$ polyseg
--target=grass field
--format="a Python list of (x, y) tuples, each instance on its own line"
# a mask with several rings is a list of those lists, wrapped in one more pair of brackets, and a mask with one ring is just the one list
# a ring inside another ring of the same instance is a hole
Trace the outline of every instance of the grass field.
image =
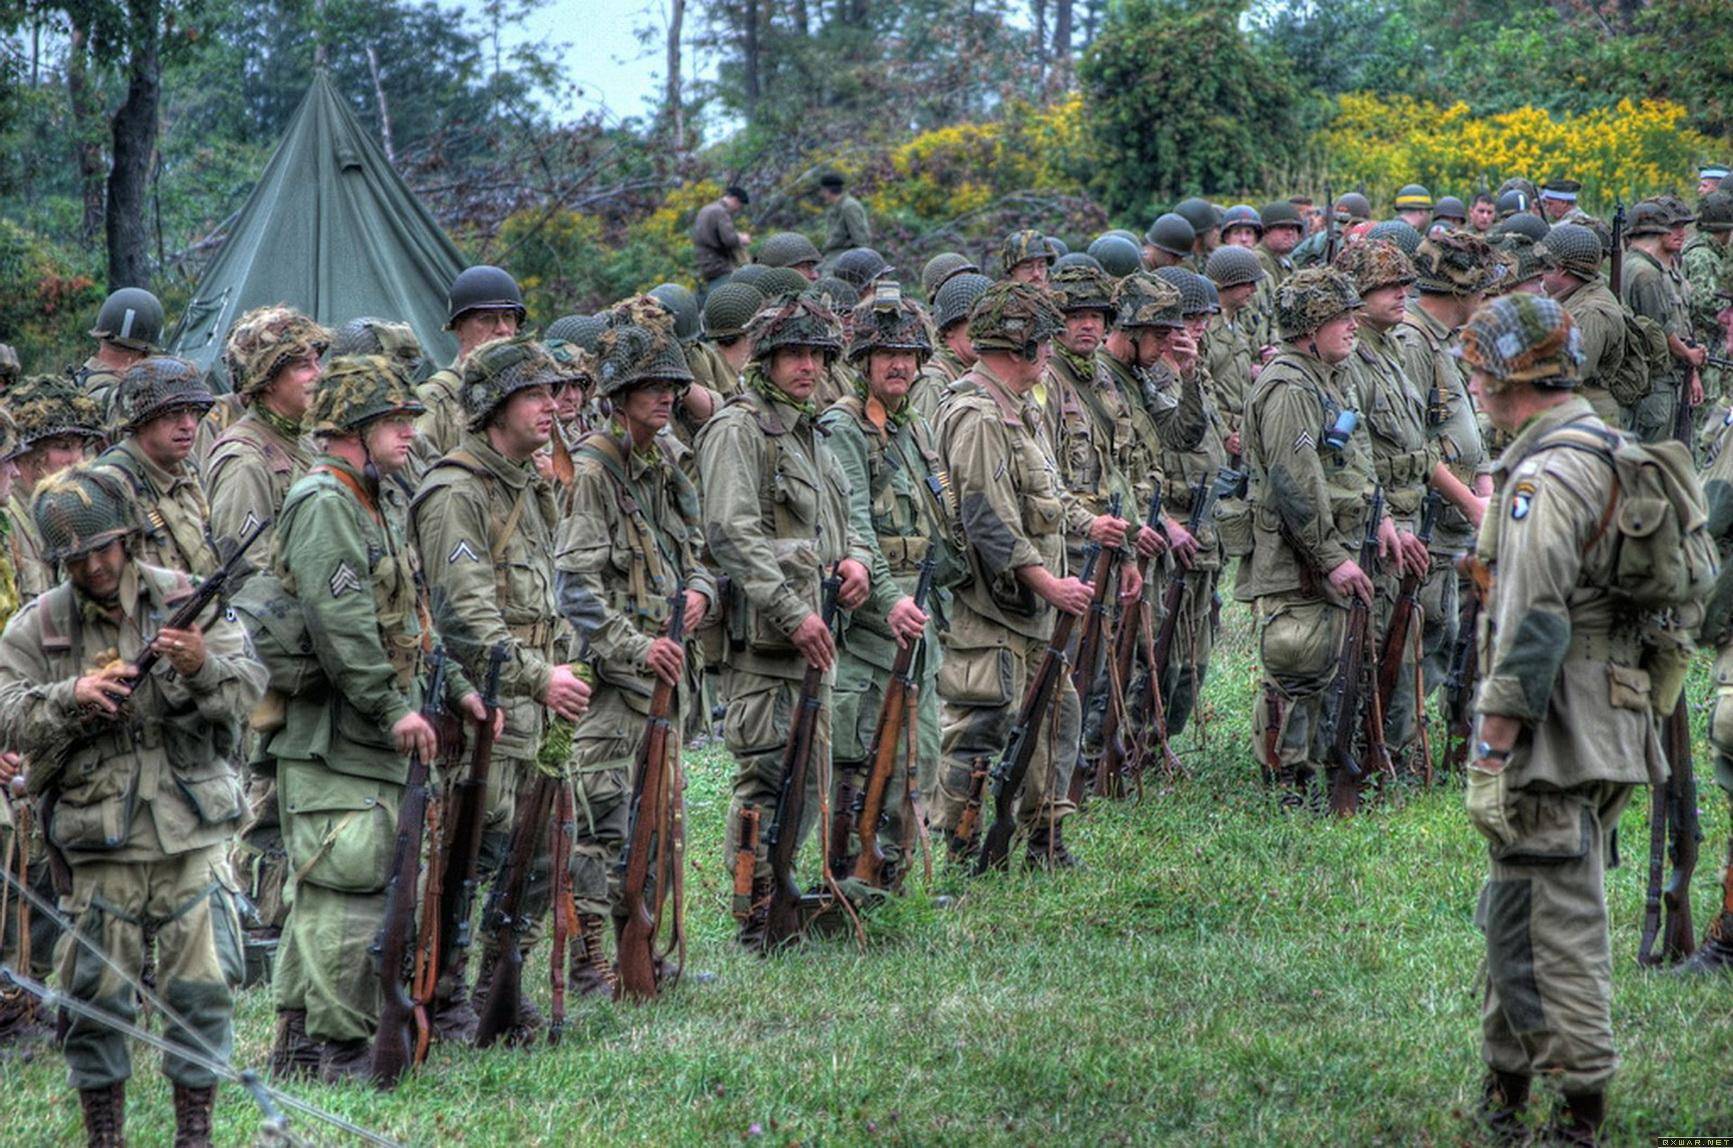
[[(927, 1144), (1478, 1144), (1468, 1117), (1477, 1099), (1480, 938), (1470, 920), (1485, 861), (1454, 784), (1395, 792), (1352, 822), (1280, 814), (1257, 783), (1247, 733), (1255, 670), (1246, 613), (1232, 606), (1206, 695), (1207, 748), (1187, 733), (1180, 746), (1193, 775), (1134, 804), (1094, 804), (1067, 828), (1086, 869), (1056, 876), (1013, 874), (972, 882), (941, 865), (932, 890), (919, 890), (874, 918), (868, 950), (837, 939), (765, 962), (735, 951), (719, 850), (728, 762), (714, 750), (689, 756), (691, 966), (717, 973), (644, 1009), (578, 1001), (563, 1046), (524, 1052), (437, 1048), (423, 1070), (388, 1097), (360, 1088), (297, 1087), (296, 1093), (406, 1144), (535, 1145), (594, 1143)], [(1634, 961), (1643, 902), (1648, 802), (1639, 795), (1621, 825), (1625, 866), (1610, 876), (1616, 971), (1614, 1023), (1625, 1064), (1612, 1092), (1608, 1142), (1646, 1145), (1654, 1135), (1733, 1135), (1733, 980), (1687, 980), (1640, 971)], [(9, 1066), (0, 1143), (80, 1143), (78, 1110), (53, 1053)], [(173, 1109), (148, 1049), (128, 1098), (132, 1145), (169, 1145)], [(1708, 918), (1727, 830), (1726, 803), (1706, 779), (1701, 798), (1706, 836), (1695, 889), (1698, 923)], [(262, 1067), (272, 1033), (269, 997), (251, 993), (240, 1014), (236, 1062)], [(250, 1144), (259, 1119), (238, 1088), (219, 1094), (218, 1143)], [(317, 1143), (344, 1139), (302, 1120), (295, 1130)], [(1700, 667), (1692, 696), (1703, 699), (1710, 683)], [(933, 904), (936, 891), (958, 896), (950, 909)], [(1699, 776), (1710, 774), (1699, 738)]]

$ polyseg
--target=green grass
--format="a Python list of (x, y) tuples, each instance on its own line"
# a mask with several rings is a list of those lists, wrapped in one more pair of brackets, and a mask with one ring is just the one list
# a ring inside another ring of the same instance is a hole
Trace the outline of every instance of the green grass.
[[(1395, 791), (1352, 822), (1280, 814), (1261, 789), (1248, 747), (1254, 676), (1246, 613), (1232, 606), (1205, 699), (1208, 748), (1181, 741), (1193, 775), (1134, 804), (1094, 804), (1068, 828), (1086, 870), (1046, 878), (1018, 873), (972, 882), (941, 866), (933, 891), (918, 891), (874, 918), (868, 950), (835, 939), (765, 962), (734, 950), (720, 846), (728, 762), (716, 751), (689, 755), (691, 966), (718, 974), (643, 1009), (577, 1001), (561, 1048), (481, 1053), (443, 1047), (395, 1094), (303, 1086), (296, 1093), (408, 1144), (525, 1145), (605, 1142), (813, 1144), (1475, 1144), (1480, 940), (1470, 918), (1486, 861), (1453, 784)], [(1733, 980), (1686, 980), (1640, 971), (1634, 963), (1644, 892), (1648, 802), (1638, 795), (1621, 825), (1625, 866), (1609, 878), (1616, 957), (1614, 1027), (1625, 1062), (1611, 1096), (1610, 1143), (1645, 1145), (1654, 1134), (1733, 1134)], [(8, 1067), (0, 1144), (77, 1142), (79, 1112), (53, 1053)], [(168, 1145), (172, 1118), (167, 1088), (146, 1049), (129, 1096), (132, 1145)], [(1709, 914), (1728, 821), (1699, 739), (1705, 841), (1695, 889), (1699, 925)], [(251, 993), (239, 1016), (236, 1062), (262, 1066), (272, 1033), (269, 996)], [(237, 1088), (219, 1095), (218, 1143), (251, 1143), (258, 1117)], [(335, 1144), (341, 1139), (303, 1121), (296, 1129)], [(931, 892), (961, 895), (953, 908), (936, 908)], [(1692, 697), (1707, 697), (1709, 678), (1700, 666)]]

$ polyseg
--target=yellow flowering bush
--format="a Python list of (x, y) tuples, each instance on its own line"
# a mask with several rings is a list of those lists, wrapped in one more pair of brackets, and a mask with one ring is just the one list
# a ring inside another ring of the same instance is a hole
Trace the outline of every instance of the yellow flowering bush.
[(1490, 116), (1475, 116), (1464, 102), (1444, 107), (1405, 96), (1384, 97), (1364, 92), (1338, 96), (1335, 118), (1316, 140), (1337, 186), (1362, 185), (1374, 199), (1387, 201), (1403, 183), (1419, 182), (1438, 194), (1460, 194), (1483, 186), (1494, 189), (1506, 178), (1519, 175), (1538, 182), (1566, 174), (1584, 183), (1584, 200), (1603, 207), (1619, 196), (1627, 200), (1694, 183), (1694, 165), (1703, 155), (1718, 154), (1726, 147), (1686, 126), (1687, 108), (1667, 100), (1620, 101), (1617, 105), (1578, 115), (1557, 116), (1532, 106)]
[(920, 134), (891, 150), (888, 175), (868, 198), (874, 212), (939, 221), (979, 210), (999, 197), (1017, 191), (1077, 193), (1085, 181), (1086, 144), (1082, 96), (1076, 93), (1041, 109), (1022, 103), (1012, 105), (1002, 120), (956, 124)]

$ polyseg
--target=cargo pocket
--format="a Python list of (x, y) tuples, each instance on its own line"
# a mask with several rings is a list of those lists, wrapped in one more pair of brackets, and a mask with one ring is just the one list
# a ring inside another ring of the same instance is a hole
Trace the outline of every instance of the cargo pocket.
[(1332, 671), (1339, 652), (1344, 610), (1321, 602), (1292, 604), (1280, 603), (1267, 610), (1262, 602), (1259, 609), (1264, 616), (1259, 638), (1261, 659), (1265, 672), (1290, 692), (1304, 693), (1319, 687)]
[(386, 799), (384, 783), (285, 764), (279, 778), (285, 846), (294, 883), (304, 882), (340, 892), (359, 893), (377, 892), (385, 887), (394, 841), (395, 799)]
[(1550, 793), (1520, 793), (1510, 799), (1510, 822), (1517, 835), (1510, 844), (1491, 848), (1493, 859), (1503, 863), (1531, 865), (1555, 864), (1578, 860), (1586, 856), (1591, 846), (1595, 826), (1593, 812), (1586, 803)]
[(771, 681), (727, 698), (723, 728), (726, 747), (738, 758), (771, 752), (785, 745), (792, 724), (792, 692), (780, 682)]
[(238, 777), (225, 763), (219, 763), (214, 767), (200, 771), (199, 776), (174, 775), (174, 781), (204, 825), (217, 826), (239, 820), (244, 810), (244, 796)]
[[(104, 851), (118, 848), (125, 843), (134, 801), (130, 771), (113, 768), (88, 774), (89, 780), (82, 785), (67, 785), (55, 806), (49, 836), (60, 849), (79, 851)], [(70, 778), (78, 776), (70, 766), (66, 774)]]
[(1013, 662), (1011, 649), (1000, 646), (974, 649), (949, 649), (936, 675), (936, 688), (941, 699), (954, 705), (981, 707), (1010, 705), (1013, 693)]
[(838, 681), (832, 691), (832, 709), (833, 759), (838, 762), (860, 762), (865, 760), (880, 707), (873, 702), (882, 697), (881, 692), (873, 689), (870, 677), (863, 675), (853, 682)]

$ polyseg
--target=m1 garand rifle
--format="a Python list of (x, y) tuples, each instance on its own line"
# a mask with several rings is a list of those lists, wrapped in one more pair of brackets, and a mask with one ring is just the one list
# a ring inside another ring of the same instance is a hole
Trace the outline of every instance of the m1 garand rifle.
[(461, 979), (468, 950), (472, 943), (470, 917), (479, 880), (480, 851), (487, 810), (486, 797), (494, 743), (495, 715), (499, 708), (500, 674), (509, 649), (503, 642), (491, 648), (483, 692), (486, 715), (473, 738), (468, 769), (453, 781), (446, 805), (450, 827), (437, 866), (442, 894), (435, 945), (437, 980)]
[[(1123, 693), (1130, 683), (1141, 633), (1145, 623), (1145, 608), (1141, 599), (1129, 608), (1130, 617), (1122, 621), (1116, 634), (1113, 661), (1114, 671), (1109, 683), (1109, 698), (1102, 725), (1102, 755), (1094, 776), (1094, 794), (1105, 797), (1123, 797), (1129, 772), (1125, 765), (1131, 757), (1122, 728)], [(1145, 524), (1152, 530), (1160, 530), (1162, 522), (1162, 490), (1156, 482)], [(1140, 578), (1147, 579), (1152, 562), (1150, 556), (1139, 556), (1137, 563)], [(1172, 753), (1165, 740), (1165, 723), (1159, 723), (1158, 730), (1163, 752), (1171, 757)]]
[(1446, 769), (1461, 769), (1466, 765), (1470, 743), (1473, 736), (1474, 698), (1478, 677), (1477, 633), (1479, 616), (1486, 590), (1475, 575), (1485, 569), (1469, 554), (1457, 561), (1457, 572), (1465, 577), (1465, 586), (1459, 611), (1458, 630), (1444, 687), (1443, 715), (1446, 725), (1446, 746), (1444, 761)]
[(1616, 203), (1612, 221), (1611, 249), (1609, 259), (1609, 287), (1615, 299), (1622, 299), (1623, 266), (1624, 262), (1624, 243), (1626, 227), (1626, 210), (1621, 198)]
[[(804, 925), (803, 908), (816, 908), (809, 902), (805, 902), (798, 884), (796, 870), (800, 826), (804, 813), (807, 774), (812, 770), (817, 717), (820, 709), (824, 671), (809, 663), (805, 671), (782, 760), (782, 784), (773, 818), (764, 835), (768, 850), (772, 885), (765, 927), (766, 951), (772, 951), (801, 937)], [(828, 630), (834, 628), (841, 577), (834, 571), (823, 580), (820, 617)]]
[[(1071, 670), (1074, 689), (1086, 704), (1092, 692), (1108, 625), (1108, 596), (1115, 581), (1120, 554), (1116, 548), (1107, 554), (1107, 567), (1096, 580), (1083, 631), (1078, 640), (1077, 654)], [(1073, 805), (1081, 805), (1097, 769), (1080, 751), (1071, 777), (1067, 797)], [(1122, 496), (1116, 493), (1111, 497), (1106, 514), (1119, 519), (1122, 507)]]
[[(1664, 728), (1664, 744), (1670, 767), (1669, 779), (1662, 785), (1652, 787), (1649, 882), (1638, 956), (1639, 964), (1652, 967), (1688, 959), (1697, 947), (1689, 895), (1701, 839), (1687, 697), (1682, 693)], [(1663, 886), (1663, 853), (1672, 868)], [(1660, 953), (1654, 951), (1658, 934), (1661, 942)], [(1661, 920), (1663, 907), (1665, 911), (1664, 929)]]
[[(852, 863), (852, 875), (861, 882), (879, 888), (885, 888), (887, 860), (879, 843), (879, 832), (888, 819), (885, 812), (896, 767), (899, 748), (912, 747), (916, 737), (918, 688), (915, 672), (916, 659), (925, 637), (910, 642), (897, 651), (875, 729), (869, 756), (870, 766), (855, 820), (861, 845)], [(914, 605), (925, 612), (936, 568), (936, 557), (930, 551), (921, 564), (913, 599)], [(899, 877), (908, 867), (911, 859), (906, 855), (901, 858)], [(903, 817), (912, 818), (915, 810), (904, 808)], [(904, 752), (905, 763), (914, 755)]]
[[(1175, 642), (1190, 569), (1177, 565), (1163, 592), (1162, 615), (1155, 637), (1148, 687), (1155, 696), (1155, 706), (1165, 706), (1162, 696)], [(1208, 477), (1200, 477), (1191, 490), (1191, 509), (1186, 522), (1186, 531), (1195, 537), (1213, 510), (1219, 495), (1232, 478), (1237, 482), (1237, 472), (1218, 474), (1216, 483), (1211, 483)], [(1160, 740), (1165, 744), (1167, 734), (1164, 712), (1160, 718)]]
[(1325, 184), (1325, 207), (1326, 233), (1323, 266), (1331, 266), (1339, 249), (1339, 227), (1336, 215), (1336, 203), (1331, 185)]
[[(994, 799), (994, 820), (985, 836), (975, 868), (976, 875), (1006, 867), (1011, 840), (1015, 829), (1015, 807), (1039, 742), (1041, 726), (1051, 708), (1066, 666), (1068, 647), (1077, 616), (1060, 611), (1049, 638), (1047, 649), (1031, 677), (1005, 750), (991, 771)], [(1093, 584), (1101, 548), (1092, 542), (1087, 548), (1082, 581)]]
[[(636, 778), (630, 808), (630, 825), (622, 860), (623, 876), (621, 898), (626, 917), (619, 936), (616, 998), (642, 1002), (655, 999), (657, 992), (655, 941), (662, 903), (667, 891), (672, 828), (671, 803), (681, 799), (672, 784), (671, 753), (678, 749), (678, 734), (671, 725), (671, 714), (678, 695), (678, 687), (657, 676), (636, 764)], [(668, 639), (684, 649), (687, 590), (681, 580), (669, 600)], [(658, 862), (657, 879), (652, 880), (652, 857)]]
[[(382, 999), (368, 1075), (378, 1087), (393, 1088), (413, 1061), (419, 1062), (417, 1050), (425, 1051), (431, 1034), (426, 1000), (416, 999), (404, 977), (413, 975), (411, 947), (416, 938), (416, 895), (421, 866), (423, 840), (430, 808), (430, 763), (418, 751), (411, 754), (398, 820), (381, 928), (372, 949), (381, 977)], [(433, 653), (421, 714), (437, 731), (445, 708), (446, 656), (442, 648)]]
[[(1411, 641), (1414, 618), (1419, 611), (1419, 592), (1427, 572), (1408, 571), (1402, 576), (1387, 628), (1379, 659), (1377, 677), (1377, 697), (1379, 711), (1388, 714), (1402, 680), (1403, 656)], [(1430, 545), (1442, 497), (1436, 489), (1429, 489), (1423, 502), (1417, 537), (1423, 544)], [(1429, 759), (1424, 766), (1427, 783), (1431, 783), (1431, 764)], [(1425, 721), (1424, 707), (1416, 707), (1416, 721)]]
[(538, 772), (514, 819), (503, 869), (494, 883), (483, 915), (484, 927), (490, 930), (495, 951), (486, 984), (477, 984), (480, 991), (479, 1020), (475, 1041), (477, 1048), (486, 1048), (502, 1039), (515, 1040), (521, 1032), (522, 980), (524, 957), (520, 939), (535, 922), (524, 910), (538, 850), (549, 828), (561, 789), (569, 784), (562, 771)]
[[(1364, 695), (1366, 662), (1371, 644), (1371, 605), (1356, 594), (1349, 595), (1345, 633), (1329, 698), (1322, 718), (1330, 746), (1331, 773), (1329, 803), (1332, 813), (1348, 817), (1358, 810), (1360, 790), (1366, 770), (1355, 751), (1355, 738), (1364, 732), (1368, 756), (1382, 756), (1382, 715), (1377, 712), (1375, 689), (1369, 705)], [(1376, 579), (1379, 525), (1383, 515), (1383, 494), (1380, 488), (1374, 494), (1358, 557), (1359, 568), (1371, 579)]]

